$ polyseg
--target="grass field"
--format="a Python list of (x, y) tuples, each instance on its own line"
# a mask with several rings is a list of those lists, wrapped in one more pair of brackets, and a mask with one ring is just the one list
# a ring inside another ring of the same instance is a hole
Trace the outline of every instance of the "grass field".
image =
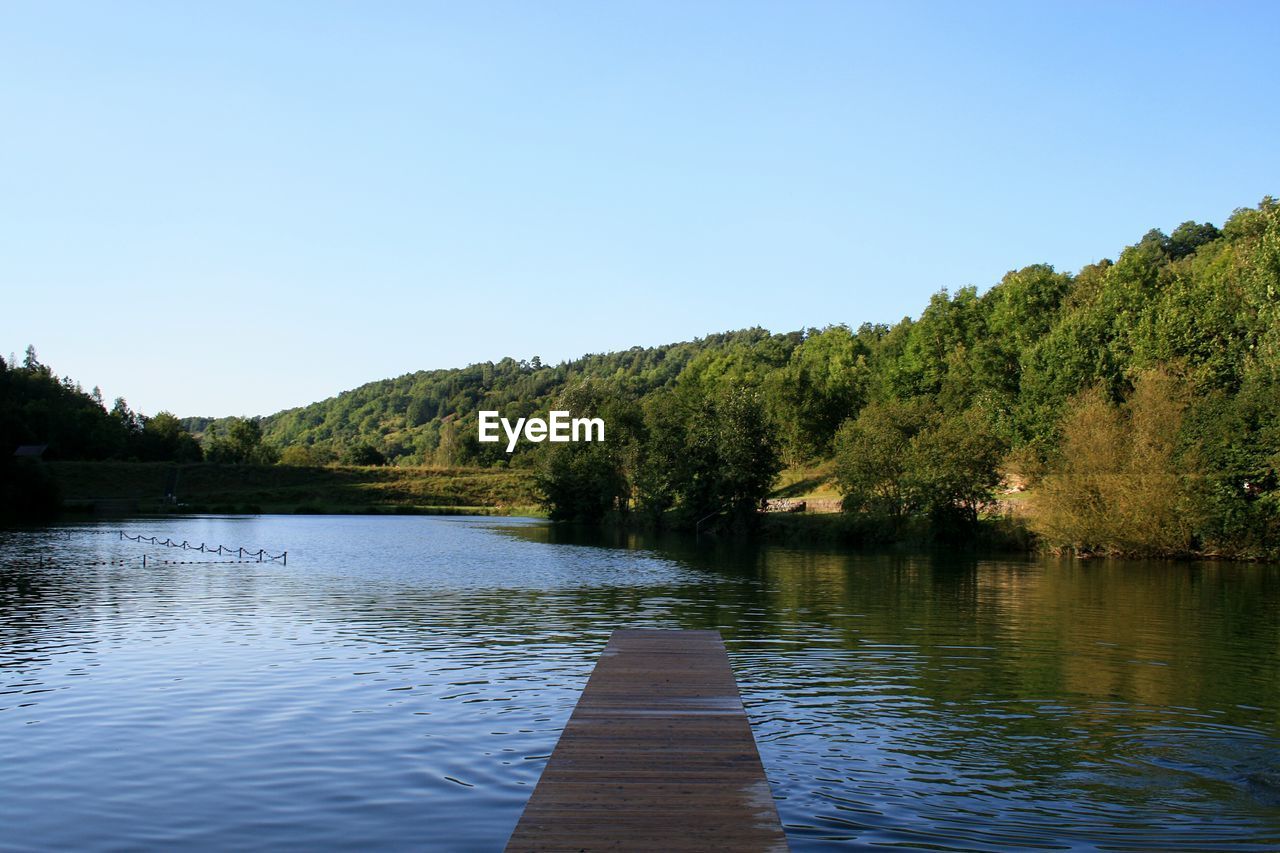
[(817, 464), (788, 467), (780, 473), (770, 497), (794, 499), (837, 499), (841, 496), (834, 479), (834, 461), (825, 461)]
[[(491, 469), (446, 469), (342, 466), (312, 468), (279, 466), (102, 462), (55, 462), (48, 465), (61, 490), (62, 498), (69, 509), (125, 505), (142, 512), (281, 512), (285, 513), (416, 512), (508, 514), (537, 514), (537, 496), (530, 471)], [(177, 502), (167, 502), (164, 495), (172, 487)]]

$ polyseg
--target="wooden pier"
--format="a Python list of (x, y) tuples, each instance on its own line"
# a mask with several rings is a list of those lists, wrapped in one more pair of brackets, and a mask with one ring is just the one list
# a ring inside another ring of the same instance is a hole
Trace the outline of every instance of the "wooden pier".
[(649, 851), (786, 851), (787, 844), (720, 634), (711, 631), (618, 630), (613, 633), (574, 710), (508, 844), (507, 851), (568, 851), (626, 850)]

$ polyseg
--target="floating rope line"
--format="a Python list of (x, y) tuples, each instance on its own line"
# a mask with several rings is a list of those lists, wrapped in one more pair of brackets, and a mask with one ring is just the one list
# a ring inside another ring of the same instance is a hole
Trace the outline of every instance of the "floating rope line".
[[(241, 547), (231, 547), (219, 545), (215, 548), (205, 544), (194, 545), (186, 541), (176, 542), (169, 538), (160, 541), (156, 536), (132, 536), (119, 530), (120, 540), (144, 543), (190, 551), (221, 555), (235, 555), (241, 559), (229, 562), (254, 562), (253, 558), (245, 561), (245, 557), (256, 558), (256, 562), (278, 561), (287, 566), (287, 550), (274, 556), (263, 549), (254, 552)], [(161, 561), (167, 563), (171, 561)]]
[[(175, 560), (159, 560), (152, 558), (149, 562), (146, 555), (142, 555), (142, 566), (155, 565), (210, 565), (255, 564), (263, 561), (259, 559), (205, 560), (179, 561)], [(65, 565), (61, 561), (51, 558), (40, 557), (34, 560), (29, 559), (12, 561), (6, 561), (3, 565), (7, 567), (53, 567)], [(75, 560), (75, 566), (123, 566), (136, 565), (136, 558), (132, 560), (117, 559), (81, 562)]]

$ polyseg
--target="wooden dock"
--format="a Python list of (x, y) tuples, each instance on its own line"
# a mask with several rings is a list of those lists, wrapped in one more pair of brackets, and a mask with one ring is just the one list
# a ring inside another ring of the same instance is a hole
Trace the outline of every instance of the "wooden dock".
[(598, 850), (674, 851), (786, 851), (787, 844), (721, 637), (716, 631), (616, 630), (610, 638), (507, 845), (507, 851)]

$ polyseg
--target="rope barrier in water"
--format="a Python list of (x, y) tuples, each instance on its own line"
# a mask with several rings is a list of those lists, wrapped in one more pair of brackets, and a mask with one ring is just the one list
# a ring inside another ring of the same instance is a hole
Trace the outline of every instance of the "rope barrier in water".
[[(213, 565), (256, 564), (262, 561), (253, 559), (211, 560), (196, 560), (188, 561), (147, 559), (146, 555), (142, 555), (142, 566), (167, 565)], [(65, 565), (62, 561), (54, 558), (39, 557), (34, 560), (30, 559), (22, 559), (3, 562), (3, 566), (23, 567), (30, 566), (38, 568), (48, 566), (53, 567)], [(135, 560), (113, 559), (82, 562), (76, 560), (74, 566), (123, 566), (136, 565)]]
[(278, 561), (287, 566), (287, 550), (273, 556), (263, 548), (255, 552), (241, 547), (231, 547), (219, 545), (215, 548), (204, 543), (193, 545), (185, 540), (179, 543), (169, 538), (160, 541), (157, 536), (129, 535), (123, 531), (119, 531), (120, 540), (181, 549), (185, 551), (194, 551), (219, 555), (228, 554), (236, 554), (241, 559), (231, 562), (245, 562), (244, 557), (256, 558), (256, 562)]

